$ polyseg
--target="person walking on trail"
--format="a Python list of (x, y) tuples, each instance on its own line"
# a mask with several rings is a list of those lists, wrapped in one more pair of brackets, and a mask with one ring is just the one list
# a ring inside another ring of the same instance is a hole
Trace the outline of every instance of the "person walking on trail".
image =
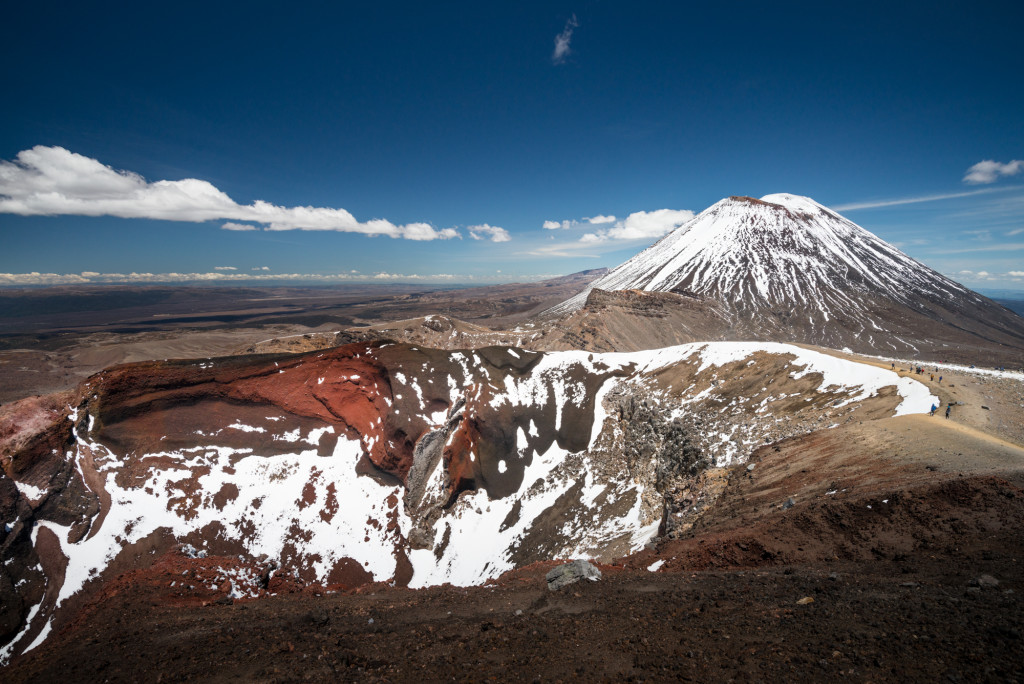
[(931, 407), (929, 415), (933, 416), (936, 412), (938, 408), (938, 405), (934, 404)]
[(894, 361), (891, 365), (892, 370), (895, 370), (896, 367)]
[(951, 402), (949, 405), (948, 403), (945, 413), (945, 417), (947, 420), (950, 416), (952, 406)]
[(930, 374), (930, 381), (934, 382), (935, 378), (934, 374)]
[(943, 380), (942, 376), (939, 376), (938, 382), (939, 382), (940, 385), (942, 382), (942, 378)]

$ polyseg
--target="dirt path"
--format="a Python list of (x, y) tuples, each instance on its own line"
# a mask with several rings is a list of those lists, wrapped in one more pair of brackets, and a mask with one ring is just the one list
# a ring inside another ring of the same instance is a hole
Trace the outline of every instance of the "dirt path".
[(921, 374), (915, 374), (913, 362), (894, 359), (886, 360), (807, 345), (796, 345), (837, 357), (891, 370), (894, 363), (900, 377), (908, 377), (925, 385), (940, 399), (940, 408), (935, 417), (944, 418), (945, 407), (950, 403), (954, 403), (949, 422), (972, 428), (979, 432), (1019, 446), (1024, 446), (1024, 375), (1017, 373), (994, 374), (982, 369), (941, 366), (920, 362), (925, 371)]

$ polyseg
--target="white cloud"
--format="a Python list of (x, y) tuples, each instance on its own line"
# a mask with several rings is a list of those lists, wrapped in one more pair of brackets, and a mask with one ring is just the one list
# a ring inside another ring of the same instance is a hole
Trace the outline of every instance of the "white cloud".
[(1015, 236), (1024, 233), (1024, 228), (1019, 228), (1010, 231), (1006, 233), (1006, 236)]
[(412, 240), (419, 241), (429, 241), (437, 239), (449, 239), (460, 236), (456, 230), (449, 228), (438, 231), (428, 224), (424, 223), (413, 223), (402, 227), (403, 232), (402, 237)]
[(1024, 277), (1024, 271), (1009, 271), (1007, 275), (1015, 277)]
[(267, 266), (262, 266), (260, 267), (253, 267), (249, 270), (256, 271), (268, 271), (271, 269)]
[(584, 220), (592, 224), (603, 224), (612, 223), (616, 221), (616, 217), (613, 215), (598, 215), (593, 217), (584, 218)]
[(578, 222), (570, 220), (558, 221), (546, 220), (543, 224), (543, 228), (549, 230), (570, 229), (578, 225)]
[(649, 212), (642, 211), (629, 214), (625, 219), (617, 221), (612, 227), (583, 235), (579, 241), (586, 243), (602, 242), (610, 240), (638, 240), (659, 238), (695, 217), (691, 210), (678, 210), (662, 209)]
[(1001, 177), (1015, 175), (1024, 169), (1024, 160), (1013, 160), (1005, 164), (991, 160), (984, 160), (975, 164), (968, 169), (963, 181), (970, 184), (986, 184), (993, 183)]
[(552, 56), (552, 62), (557, 65), (564, 63), (566, 59), (571, 53), (571, 42), (573, 35), (574, 29), (579, 26), (576, 16), (573, 14), (566, 23), (562, 32), (555, 37), (554, 42), (555, 47)]
[(257, 227), (249, 224), (242, 224), (231, 222), (226, 222), (220, 227), (224, 230), (235, 231), (254, 231), (259, 229)]
[(235, 271), (239, 270), (235, 267), (231, 266), (215, 266), (214, 269), (216, 271)]
[(459, 235), (454, 229), (437, 230), (425, 223), (397, 225), (383, 219), (359, 222), (345, 209), (307, 206), (283, 207), (259, 199), (248, 205), (241, 205), (207, 181), (191, 178), (175, 181), (164, 180), (149, 182), (136, 173), (116, 170), (94, 159), (57, 147), (38, 146), (18, 153), (15, 162), (0, 160), (0, 212), (27, 216), (60, 215), (107, 216), (193, 222), (228, 220), (222, 227), (229, 230), (244, 230), (236, 220), (264, 225), (267, 230), (312, 230), (349, 232), (415, 240), (449, 239)]
[(507, 242), (511, 240), (509, 233), (503, 228), (484, 224), (467, 227), (470, 237), (475, 240), (489, 239), (494, 242)]

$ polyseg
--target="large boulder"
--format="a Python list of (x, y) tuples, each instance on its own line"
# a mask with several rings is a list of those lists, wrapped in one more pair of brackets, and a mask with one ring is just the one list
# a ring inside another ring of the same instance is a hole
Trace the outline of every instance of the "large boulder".
[(555, 591), (584, 579), (595, 581), (600, 580), (602, 575), (598, 568), (586, 560), (575, 560), (571, 562), (557, 567), (548, 572), (546, 576), (548, 590)]

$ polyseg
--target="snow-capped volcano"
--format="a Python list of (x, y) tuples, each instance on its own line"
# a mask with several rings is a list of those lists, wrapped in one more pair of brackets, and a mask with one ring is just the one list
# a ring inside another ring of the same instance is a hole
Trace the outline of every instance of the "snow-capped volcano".
[(586, 290), (548, 311), (561, 316), (583, 308), (593, 290), (671, 292), (709, 301), (724, 312), (722, 336), (783, 337), (804, 342), (890, 350), (918, 348), (914, 340), (936, 337), (934, 325), (959, 327), (992, 342), (994, 333), (977, 329), (992, 327), (996, 334), (1016, 338), (1018, 347), (1024, 338), (1024, 319), (918, 262), (870, 232), (805, 196), (773, 194), (761, 198), (733, 197), (723, 199), (594, 283)]

